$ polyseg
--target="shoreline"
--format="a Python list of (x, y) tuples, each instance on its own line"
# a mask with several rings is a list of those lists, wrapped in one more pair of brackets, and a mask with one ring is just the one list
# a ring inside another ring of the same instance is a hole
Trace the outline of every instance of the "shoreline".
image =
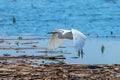
[(15, 63), (15, 64), (7, 62), (0, 62), (0, 77), (1, 75), (0, 79), (3, 80), (9, 79), (10, 80), (22, 80), (20, 79), (25, 80), (91, 80), (95, 79), (104, 80), (119, 80), (120, 78), (120, 65), (118, 64), (109, 65), (105, 64), (66, 64), (60, 63), (46, 64), (42, 64), (38, 66), (33, 66), (25, 64), (21, 64)]

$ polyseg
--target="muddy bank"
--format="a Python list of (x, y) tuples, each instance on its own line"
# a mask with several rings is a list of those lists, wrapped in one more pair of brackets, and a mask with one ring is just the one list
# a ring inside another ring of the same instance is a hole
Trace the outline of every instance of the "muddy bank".
[(112, 65), (100, 64), (96, 65), (82, 64), (66, 64), (61, 63), (47, 64), (42, 64), (38, 66), (32, 66), (25, 64), (20, 64), (14, 63), (16, 64), (5, 62), (1, 62), (0, 65), (0, 76), (1, 80), (97, 80), (95, 79), (102, 80), (119, 80), (120, 78), (120, 65), (116, 64)]

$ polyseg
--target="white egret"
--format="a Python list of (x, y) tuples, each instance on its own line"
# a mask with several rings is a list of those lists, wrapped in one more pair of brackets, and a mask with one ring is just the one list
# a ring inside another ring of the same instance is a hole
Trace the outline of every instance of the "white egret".
[(77, 53), (81, 53), (82, 50), (85, 43), (87, 37), (81, 32), (75, 29), (67, 30), (63, 29), (59, 29), (52, 32), (47, 33), (49, 34), (53, 34), (52, 35), (48, 42), (48, 49), (54, 49), (59, 47), (65, 39), (69, 39), (74, 41), (73, 42), (75, 49), (79, 52)]

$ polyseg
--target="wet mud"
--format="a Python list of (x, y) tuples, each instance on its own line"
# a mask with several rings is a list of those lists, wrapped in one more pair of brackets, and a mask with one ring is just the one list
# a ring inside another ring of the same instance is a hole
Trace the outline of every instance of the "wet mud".
[(111, 65), (105, 64), (93, 64), (95, 65), (89, 64), (74, 64), (58, 63), (42, 64), (35, 66), (27, 64), (21, 63), (12, 63), (4, 61), (2, 62), (0, 62), (0, 80), (97, 80), (95, 79), (100, 80), (120, 80), (120, 65), (116, 64)]

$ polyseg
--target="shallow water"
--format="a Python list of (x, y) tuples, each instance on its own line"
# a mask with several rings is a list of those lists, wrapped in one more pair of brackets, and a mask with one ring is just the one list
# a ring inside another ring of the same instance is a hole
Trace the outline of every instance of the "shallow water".
[[(118, 63), (118, 65), (120, 61), (119, 56), (120, 48), (119, 49), (120, 41), (119, 43), (120, 34), (120, 20), (119, 22), (120, 16), (120, 0), (73, 0), (42, 0), (11, 0), (0, 0), (0, 39), (4, 39), (5, 43), (0, 42), (0, 48), (5, 48), (3, 47), (12, 48), (33, 48), (33, 46), (36, 46), (40, 48), (38, 49), (32, 49), (18, 50), (12, 49), (0, 50), (1, 54), (0, 55), (8, 53), (8, 54), (15, 55), (22, 55), (26, 54), (35, 55), (46, 55), (45, 50), (46, 52), (46, 47), (48, 38), (51, 36), (46, 33), (55, 29), (61, 28), (68, 29), (74, 28), (79, 30), (88, 36), (88, 38), (85, 45), (84, 50), (85, 56), (84, 54), (83, 58), (79, 57), (77, 53), (73, 47), (72, 42), (70, 41), (64, 43), (61, 48), (58, 49), (53, 52), (47, 53), (48, 56), (65, 55), (63, 56), (67, 58), (64, 60), (59, 60), (68, 63), (78, 63), (97, 64), (102, 63), (109, 64)], [(30, 38), (30, 40), (20, 40), (16, 39), (20, 36), (24, 38)], [(104, 53), (101, 53), (101, 47), (103, 44), (105, 48)], [(53, 62), (45, 59), (46, 64), (48, 62)]]
[[(45, 59), (37, 59), (40, 64), (43, 62), (46, 63), (52, 63), (50, 62), (56, 63), (60, 62), (71, 63), (91, 64), (119, 64), (120, 62), (119, 54), (120, 50), (119, 45), (120, 45), (120, 41), (116, 40), (111, 40), (108, 38), (104, 39), (98, 38), (88, 38), (85, 45), (83, 50), (84, 52), (84, 53), (83, 57), (77, 53), (73, 46), (73, 42), (69, 40), (66, 40), (59, 48), (52, 51), (47, 51), (47, 43), (48, 39), (46, 38), (41, 38), (34, 36), (29, 37), (27, 38), (23, 36), (23, 40), (17, 40), (18, 36), (13, 36), (15, 37), (9, 37), (9, 40), (8, 38), (4, 39), (4, 41), (0, 43), (0, 56), (4, 55), (5, 54), (10, 54), (11, 56), (28, 55), (48, 56), (61, 56), (67, 59), (53, 59), (49, 60)], [(104, 50), (102, 54), (101, 48), (102, 44), (104, 46)], [(18, 42), (18, 44), (15, 43)]]

